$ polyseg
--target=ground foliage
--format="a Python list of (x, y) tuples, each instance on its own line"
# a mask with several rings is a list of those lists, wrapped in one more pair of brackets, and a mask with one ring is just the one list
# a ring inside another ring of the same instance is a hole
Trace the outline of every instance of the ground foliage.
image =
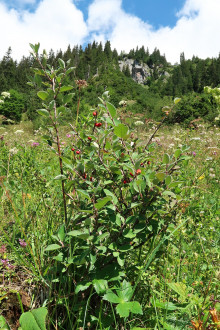
[[(38, 88), (37, 94), (43, 105), (37, 112), (45, 121), (46, 131), (38, 130), (33, 140), (22, 141), (24, 129), (3, 128), (0, 163), (1, 169), (1, 261), (1, 312), (13, 328), (17, 328), (19, 316), (23, 312), (20, 322), (23, 330), (29, 321), (35, 322), (41, 313), (46, 317), (46, 306), (48, 310), (47, 328), (75, 329), (187, 329), (191, 324), (195, 329), (218, 328), (219, 239), (218, 189), (219, 185), (218, 146), (219, 129), (213, 128), (207, 132), (203, 123), (194, 131), (184, 131), (177, 125), (171, 136), (165, 129), (158, 137), (160, 124), (145, 120), (142, 114), (129, 120), (122, 111), (118, 114), (116, 109), (110, 101), (108, 92), (104, 92), (96, 108), (88, 110), (86, 115), (81, 113), (79, 97), (76, 109), (77, 115), (68, 128), (62, 127), (64, 115), (69, 113), (68, 105), (74, 97), (74, 88), (66, 78), (74, 69), (60, 58), (57, 68), (47, 65), (46, 57), (38, 54), (39, 45), (31, 45), (37, 64), (30, 85)], [(164, 124), (181, 100), (175, 99), (172, 107), (165, 108), (162, 114)], [(86, 81), (78, 80), (75, 85), (78, 94), (88, 87)]]

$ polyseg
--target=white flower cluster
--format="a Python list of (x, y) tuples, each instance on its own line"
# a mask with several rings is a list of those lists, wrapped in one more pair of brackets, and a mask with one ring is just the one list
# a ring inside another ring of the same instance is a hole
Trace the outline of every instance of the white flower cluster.
[(3, 99), (8, 98), (10, 98), (10, 93), (8, 92), (2, 92), (1, 95), (3, 98)]

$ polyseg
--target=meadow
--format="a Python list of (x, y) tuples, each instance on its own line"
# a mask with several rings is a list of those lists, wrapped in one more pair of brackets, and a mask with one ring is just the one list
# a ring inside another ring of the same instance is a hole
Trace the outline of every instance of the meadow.
[[(80, 101), (76, 106), (78, 115), (67, 124), (59, 124), (59, 116), (71, 100), (71, 86), (64, 85), (64, 78), (68, 71), (63, 60), (55, 72), (39, 61), (37, 46), (33, 46), (34, 53), (42, 67), (35, 70), (35, 83), (48, 88), (38, 92), (44, 107), (38, 112), (45, 120), (45, 126), (34, 131), (31, 122), (25, 120), (18, 125), (0, 125), (0, 192), (1, 196), (0, 221), (0, 329), (88, 329), (118, 329), (122, 330), (155, 329), (220, 329), (219, 262), (220, 229), (219, 222), (219, 128), (201, 123), (194, 129), (185, 129), (178, 125), (166, 126), (166, 118), (172, 111), (172, 107), (165, 109), (163, 123), (150, 122), (143, 114), (128, 116), (125, 109), (118, 111), (108, 100), (108, 92), (101, 97), (99, 106), (85, 114), (80, 114)], [(51, 83), (47, 85), (38, 76), (44, 76)]]

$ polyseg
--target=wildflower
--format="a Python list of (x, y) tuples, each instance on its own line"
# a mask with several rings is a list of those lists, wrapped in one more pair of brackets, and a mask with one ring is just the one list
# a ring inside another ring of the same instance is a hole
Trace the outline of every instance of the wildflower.
[(9, 150), (10, 154), (17, 154), (18, 153), (18, 149), (15, 147)]
[(67, 139), (68, 138), (71, 138), (71, 134), (66, 134)]
[(0, 104), (3, 104), (4, 102), (5, 101), (0, 99)]
[(24, 131), (22, 130), (18, 130), (14, 132), (16, 135), (19, 135), (24, 133)]
[(19, 243), (21, 247), (26, 247), (27, 245), (27, 244), (24, 239), (19, 239)]
[(202, 180), (206, 177), (205, 176), (204, 173), (203, 175), (202, 175), (197, 179)]
[(192, 154), (195, 158), (196, 155), (196, 152), (193, 151)]
[(2, 92), (1, 94), (3, 98), (10, 98), (10, 93), (8, 92)]
[(32, 148), (33, 147), (39, 146), (39, 143), (37, 142), (33, 142), (32, 144)]
[(144, 125), (144, 122), (140, 121), (136, 121), (134, 124), (136, 125), (134, 126), (140, 126)]

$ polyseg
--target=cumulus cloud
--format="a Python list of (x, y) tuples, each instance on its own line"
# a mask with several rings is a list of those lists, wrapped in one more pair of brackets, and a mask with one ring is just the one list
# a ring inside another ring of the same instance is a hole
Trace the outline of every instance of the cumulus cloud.
[[(194, 55), (198, 56), (202, 58), (218, 56), (220, 49), (219, 43), (220, 39), (220, 29), (219, 25), (220, 7), (220, 0), (186, 0), (182, 9), (178, 14), (178, 19), (176, 24), (173, 28), (165, 27), (156, 30), (151, 26), (137, 17), (126, 13), (122, 8), (121, 4), (121, 0), (95, 0), (89, 7), (88, 27), (98, 39), (109, 39), (113, 47), (121, 51), (128, 51), (132, 48), (143, 45), (153, 51), (154, 48), (158, 48), (162, 54), (165, 53), (168, 60), (173, 63), (178, 61), (180, 53), (184, 51), (186, 58), (190, 58)], [(104, 29), (100, 29), (103, 23)]]
[(11, 46), (13, 51), (12, 56), (19, 59), (24, 55), (29, 55), (29, 43), (35, 43), (40, 42), (43, 48), (48, 49), (65, 49), (69, 44), (74, 45), (83, 43), (84, 39), (87, 35), (87, 27), (83, 17), (83, 13), (73, 4), (71, 0), (42, 0), (34, 12), (30, 12), (26, 10), (22, 10), (8, 9), (4, 4), (0, 4), (0, 19), (1, 46), (0, 55), (1, 59), (6, 52), (9, 46)]
[[(33, 43), (40, 42), (43, 48), (50, 49), (66, 49), (67, 45), (83, 44), (87, 40), (93, 41), (93, 40), (105, 42), (110, 39), (112, 47), (120, 51), (128, 51), (132, 48), (144, 46), (149, 48), (151, 53), (157, 47), (163, 55), (165, 53), (167, 60), (173, 63), (178, 62), (180, 53), (184, 51), (186, 58), (190, 58), (194, 55), (202, 58), (218, 56), (220, 49), (220, 28), (219, 24), (220, 10), (220, 0), (186, 0), (184, 5), (177, 15), (177, 20), (176, 25), (172, 28), (168, 27), (163, 27), (156, 30), (153, 26), (134, 15), (128, 14), (122, 7), (122, 0), (95, 0), (88, 6), (88, 18), (86, 23), (81, 10), (77, 9), (77, 2), (80, 0), (41, 0), (35, 10), (31, 12), (27, 10), (25, 6), (16, 10), (10, 9), (0, 0), (0, 26), (1, 40), (0, 59), (5, 53), (10, 45), (13, 51), (12, 55), (18, 59), (23, 55), (29, 55), (29, 42)], [(20, 3), (32, 5), (38, 0), (16, 0)]]

